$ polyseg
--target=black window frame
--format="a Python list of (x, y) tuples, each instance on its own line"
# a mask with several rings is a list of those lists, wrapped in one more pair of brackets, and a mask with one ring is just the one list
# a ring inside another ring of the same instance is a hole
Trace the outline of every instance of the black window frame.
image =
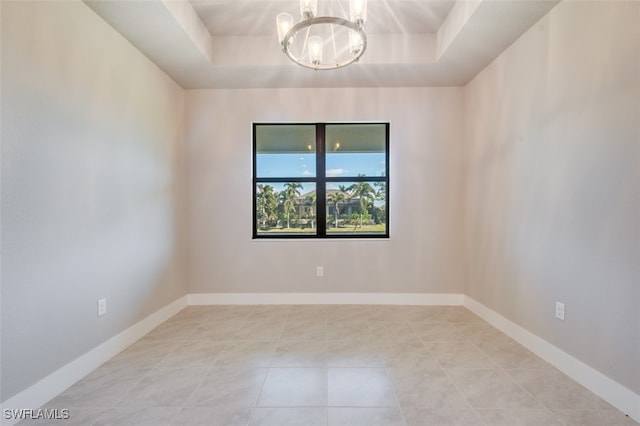
[[(390, 238), (389, 225), (389, 168), (390, 122), (374, 122), (253, 122), (252, 127), (252, 204), (253, 210), (252, 239), (258, 239), (386, 239)], [(327, 126), (342, 125), (361, 125), (380, 124), (385, 126), (385, 176), (326, 176), (326, 163), (325, 130)], [(257, 178), (257, 148), (256, 127), (261, 126), (272, 126), (315, 126), (316, 146), (316, 172), (315, 177), (279, 177)], [(258, 234), (257, 208), (257, 186), (261, 183), (285, 183), (287, 182), (312, 183), (316, 184), (316, 233), (302, 234)], [(328, 183), (339, 183), (342, 182), (383, 182), (385, 187), (385, 233), (327, 233), (326, 221), (327, 217), (327, 210), (326, 187)]]

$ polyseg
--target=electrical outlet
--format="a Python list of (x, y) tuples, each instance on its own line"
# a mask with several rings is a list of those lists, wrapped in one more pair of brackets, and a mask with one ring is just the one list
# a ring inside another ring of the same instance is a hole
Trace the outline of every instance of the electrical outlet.
[(106, 314), (107, 312), (107, 305), (106, 298), (102, 298), (97, 301), (97, 314), (98, 316), (102, 316)]
[(323, 277), (323, 266), (317, 266), (317, 277)]
[(565, 319), (565, 304), (560, 302), (556, 301), (555, 310), (555, 315), (557, 319), (564, 321)]

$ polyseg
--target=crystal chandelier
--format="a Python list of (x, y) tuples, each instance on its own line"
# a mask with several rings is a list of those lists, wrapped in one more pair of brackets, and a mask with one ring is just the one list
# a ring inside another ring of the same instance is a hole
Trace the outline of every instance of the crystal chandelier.
[(344, 8), (340, 0), (328, 0), (329, 16), (317, 16), (317, 0), (300, 0), (300, 8), (301, 18), (299, 22), (294, 24), (293, 16), (287, 12), (278, 14), (276, 19), (279, 41), (283, 51), (292, 61), (304, 67), (319, 70), (337, 69), (358, 61), (365, 51), (367, 44), (366, 36), (364, 32), (364, 24), (366, 20), (367, 6), (366, 0), (349, 0), (349, 15)]

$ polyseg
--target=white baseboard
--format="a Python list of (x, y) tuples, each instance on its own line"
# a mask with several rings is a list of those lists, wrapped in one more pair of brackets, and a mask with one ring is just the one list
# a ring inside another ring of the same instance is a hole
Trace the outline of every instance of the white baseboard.
[(462, 305), (464, 301), (464, 294), (412, 293), (205, 293), (203, 294), (188, 294), (187, 299), (189, 305), (247, 305), (278, 304), (326, 304), (395, 305)]
[(572, 356), (506, 318), (470, 297), (464, 295), (464, 306), (483, 319), (567, 375), (636, 421), (640, 422), (640, 396), (632, 391)]
[(182, 297), (157, 311), (91, 350), (85, 354), (67, 364), (28, 388), (1, 404), (0, 411), (2, 413), (1, 424), (6, 426), (16, 424), (19, 419), (4, 419), (4, 409), (34, 409), (41, 406), (65, 390), (142, 337), (187, 306), (187, 296)]

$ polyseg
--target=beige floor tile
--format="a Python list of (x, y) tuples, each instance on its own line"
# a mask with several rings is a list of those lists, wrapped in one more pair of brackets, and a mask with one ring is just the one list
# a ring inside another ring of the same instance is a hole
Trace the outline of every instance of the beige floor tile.
[(314, 320), (310, 321), (295, 321), (293, 322), (288, 320), (281, 335), (280, 340), (293, 340), (297, 341), (304, 340), (309, 340), (324, 341), (326, 338), (326, 322), (318, 322)]
[(327, 408), (323, 407), (297, 407), (293, 408), (256, 408), (250, 423), (251, 426), (326, 426), (327, 422)]
[(327, 307), (327, 323), (334, 322), (366, 322), (367, 314), (369, 307), (362, 305), (335, 305)]
[(366, 318), (368, 321), (379, 322), (404, 323), (407, 322), (407, 315), (406, 308), (402, 306), (377, 306), (373, 307), (365, 313)]
[(385, 367), (384, 361), (378, 352), (377, 346), (374, 342), (365, 340), (363, 341), (341, 340), (339, 341), (328, 341), (326, 345), (327, 355), (327, 366), (332, 367)]
[(408, 426), (487, 426), (473, 409), (464, 409), (442, 408), (437, 409), (429, 408), (419, 408), (410, 407), (402, 409)]
[(436, 306), (406, 306), (404, 310), (406, 319), (411, 322), (426, 323), (431, 323), (446, 322), (443, 318), (444, 314), (448, 307)]
[(253, 410), (250, 408), (221, 408), (199, 407), (188, 407), (182, 409), (174, 419), (170, 426), (248, 426)]
[(374, 339), (379, 340), (389, 340), (403, 342), (419, 341), (419, 338), (408, 322), (391, 322), (379, 320), (369, 321), (369, 326)]
[(214, 341), (231, 341), (236, 339), (236, 335), (243, 326), (244, 322), (225, 321), (227, 322), (201, 323), (192, 333), (185, 337), (185, 340), (194, 340), (201, 341), (199, 340)]
[(400, 409), (394, 408), (343, 408), (329, 407), (328, 412), (328, 426), (407, 426)]
[(443, 368), (454, 368), (458, 369), (463, 368), (475, 369), (490, 368), (495, 368), (498, 366), (473, 343), (469, 342), (433, 342), (431, 343), (424, 343), (426, 347)]
[(322, 327), (326, 326), (327, 319), (327, 315), (324, 313), (315, 313), (305, 314), (301, 312), (296, 313), (288, 314), (286, 321), (288, 326), (295, 325), (301, 325), (307, 327), (311, 327), (318, 326)]
[(332, 320), (327, 322), (326, 329), (326, 340), (333, 340), (368, 341), (372, 340), (373, 336), (369, 328), (368, 322), (361, 320)]
[(396, 394), (401, 407), (430, 408), (471, 408), (452, 381), (443, 370), (439, 369), (434, 370), (395, 368), (390, 368), (388, 372)]
[(469, 310), (464, 307), (460, 306), (449, 306), (447, 307), (443, 307), (442, 317), (448, 322), (453, 323), (478, 322), (483, 322), (483, 320)]
[(189, 407), (209, 407), (218, 409), (239, 408), (253, 408), (255, 405), (264, 382), (267, 372), (267, 368), (214, 368), (208, 372), (199, 385), (190, 395), (184, 406)]
[(203, 316), (203, 324), (215, 324), (223, 322), (234, 322), (238, 323), (247, 319), (255, 310), (255, 306), (241, 306), (219, 305), (208, 310)]
[(493, 426), (564, 426), (550, 411), (543, 409), (505, 409), (503, 410), (478, 410), (478, 414), (482, 417), (486, 424)]
[(268, 341), (234, 341), (229, 344), (221, 353), (216, 362), (214, 367), (269, 367), (275, 351), (276, 342)]
[[(176, 329), (189, 332), (199, 326), (204, 320), (203, 316), (188, 316), (180, 317), (176, 316), (172, 317), (160, 325), (163, 326), (167, 326), (176, 327)], [(156, 330), (159, 328), (157, 326)], [(149, 335), (144, 337), (150, 336)]]
[(478, 342), (482, 342), (501, 341), (508, 338), (507, 336), (494, 327), (485, 322), (467, 322), (465, 323), (454, 323), (457, 329), (471, 341)]
[(549, 408), (566, 409), (581, 409), (612, 408), (610, 405), (594, 394), (556, 369), (532, 370), (519, 369), (515, 370), (505, 370), (511, 377), (545, 406)]
[(359, 407), (397, 407), (398, 404), (392, 388), (387, 376), (384, 368), (328, 368), (327, 373), (328, 401), (328, 406)]
[(140, 407), (171, 407), (182, 406), (203, 378), (202, 370), (198, 368), (154, 368), (147, 374), (133, 387), (118, 400), (117, 406), (129, 408)]
[(101, 368), (116, 370), (126, 370), (152, 368), (160, 362), (167, 354), (178, 346), (179, 342), (153, 341), (148, 341), (142, 340), (135, 343), (104, 364)]
[(378, 340), (376, 343), (379, 353), (387, 368), (411, 368), (434, 369), (440, 369), (441, 367), (439, 363), (420, 340), (404, 342), (400, 342), (389, 340)]
[(412, 310), (408, 310), (406, 315), (408, 320), (415, 324), (442, 323), (452, 323), (456, 324), (461, 323), (482, 321), (481, 319), (462, 306), (426, 306), (424, 307), (416, 307)]
[(179, 322), (183, 321), (188, 322), (201, 322), (205, 316), (213, 311), (212, 306), (188, 306), (178, 313), (169, 319), (167, 322), (171, 322), (175, 321)]
[(302, 304), (300, 305), (289, 305), (289, 316), (294, 316), (299, 315), (307, 317), (311, 317), (315, 315), (326, 315), (330, 305), (322, 305)]
[(326, 367), (326, 343), (323, 341), (280, 341), (276, 347), (271, 363), (271, 367)]
[(176, 407), (134, 407), (130, 408), (113, 408), (106, 411), (103, 414), (92, 426), (120, 426), (124, 425), (139, 426), (167, 426), (171, 425), (173, 420), (179, 415), (180, 408)]
[(64, 409), (85, 408), (110, 408), (127, 392), (145, 377), (141, 375), (117, 375), (91, 374), (54, 398), (44, 405), (47, 407)]
[(326, 369), (322, 368), (271, 368), (269, 370), (257, 404), (259, 407), (326, 406), (327, 402)]
[(200, 322), (170, 321), (164, 323), (157, 327), (149, 333), (141, 340), (142, 342), (151, 341), (170, 341), (181, 342), (186, 340), (189, 335), (193, 334), (193, 330), (200, 325)]
[(539, 409), (543, 407), (527, 392), (500, 370), (482, 369), (454, 369), (445, 371), (460, 390), (465, 398), (473, 408), (482, 409), (495, 409), (524, 408)]
[(418, 324), (410, 323), (416, 334), (423, 342), (447, 342), (454, 341), (463, 342), (468, 340), (464, 334), (460, 332), (454, 324), (444, 323), (420, 323)]
[(639, 424), (621, 412), (615, 409), (556, 409), (552, 410), (556, 417), (562, 421), (567, 426), (636, 426)]
[(298, 306), (292, 306), (287, 316), (288, 323), (305, 323), (310, 325), (315, 324), (324, 324), (327, 319), (327, 310), (325, 306), (303, 305)]
[(274, 319), (266, 320), (255, 320), (254, 319), (243, 322), (242, 326), (237, 330), (234, 336), (234, 340), (248, 340), (271, 341), (275, 341), (279, 339), (284, 329), (286, 322), (285, 320)]
[(280, 305), (272, 306), (267, 305), (263, 306), (259, 306), (246, 317), (247, 322), (286, 322), (289, 312), (289, 307), (285, 305)]
[(180, 343), (177, 347), (167, 354), (156, 366), (160, 368), (164, 367), (175, 368), (183, 367), (187, 368), (192, 367), (198, 367), (209, 368), (213, 366), (228, 343), (215, 341), (211, 342), (203, 341), (190, 341)]
[[(96, 369), (78, 383), (81, 383), (86, 380), (90, 380), (105, 376), (128, 377), (134, 377), (141, 378), (151, 370), (151, 367), (139, 367), (140, 363), (136, 362), (132, 363), (128, 362), (115, 362), (111, 360)], [(155, 365), (156, 361), (152, 357), (150, 364)], [(157, 358), (161, 360), (163, 358)]]
[(483, 341), (475, 343), (481, 351), (487, 355), (490, 359), (500, 367), (506, 369), (537, 369), (552, 368), (549, 364), (544, 361), (518, 343), (510, 339), (506, 339), (496, 342), (488, 341)]

